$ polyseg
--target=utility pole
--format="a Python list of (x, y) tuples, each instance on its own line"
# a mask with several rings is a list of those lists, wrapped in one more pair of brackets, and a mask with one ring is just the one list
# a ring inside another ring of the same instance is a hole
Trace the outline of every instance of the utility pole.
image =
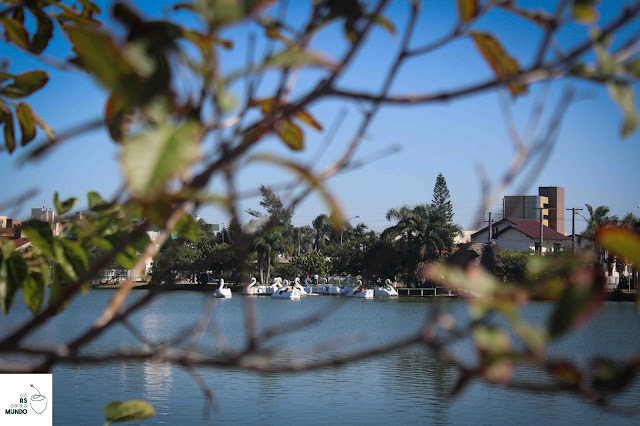
[(540, 252), (541, 256), (543, 252), (543, 226), (544, 228), (543, 221), (543, 210), (545, 209), (540, 208), (540, 236), (539, 240), (540, 246)]
[(539, 207), (535, 208), (540, 211), (540, 216), (539, 218), (540, 226), (539, 245), (539, 249), (541, 256), (543, 252), (543, 229), (544, 227), (543, 222), (544, 216), (543, 211), (549, 208)]
[(301, 245), (300, 240), (300, 228), (298, 228), (298, 257), (300, 257), (300, 252), (301, 250), (300, 243)]
[(492, 222), (493, 224), (492, 216), (492, 212), (488, 212), (489, 219), (485, 222), (488, 222), (489, 223), (488, 232), (488, 242), (491, 242), (492, 240), (493, 235), (492, 234)]
[(572, 253), (575, 253), (576, 238), (575, 229), (575, 219), (576, 211), (584, 210), (581, 208), (568, 208), (565, 210), (572, 210)]

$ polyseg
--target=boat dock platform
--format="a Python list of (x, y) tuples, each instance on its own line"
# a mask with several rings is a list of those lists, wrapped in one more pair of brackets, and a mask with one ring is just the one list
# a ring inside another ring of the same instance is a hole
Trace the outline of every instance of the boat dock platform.
[(458, 297), (457, 292), (451, 290), (446, 288), (420, 288), (398, 287), (396, 290), (400, 296), (425, 297)]

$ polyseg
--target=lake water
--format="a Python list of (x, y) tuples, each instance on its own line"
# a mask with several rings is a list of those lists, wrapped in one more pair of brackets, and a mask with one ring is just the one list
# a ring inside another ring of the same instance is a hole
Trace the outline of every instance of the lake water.
[[(215, 393), (217, 412), (211, 412), (210, 423), (226, 424), (515, 424), (640, 424), (639, 381), (612, 400), (612, 406), (606, 410), (587, 403), (572, 395), (516, 391), (480, 382), (473, 383), (460, 395), (453, 399), (448, 395), (457, 373), (434, 359), (428, 351), (415, 347), (374, 359), (360, 361), (343, 367), (296, 374), (264, 374), (200, 368), (201, 376)], [(145, 362), (141, 363), (120, 363), (96, 367), (57, 366), (53, 373), (53, 410), (55, 424), (101, 424), (104, 420), (103, 405), (112, 400), (144, 399), (154, 405), (157, 415), (142, 424), (196, 425), (208, 423), (203, 414), (205, 398), (193, 378), (181, 367)], [(288, 326), (299, 318), (340, 303), (339, 309), (323, 321), (307, 329), (280, 337), (269, 344), (272, 348), (286, 351), (288, 357), (302, 356), (311, 359), (319, 355), (304, 350), (330, 341), (351, 339), (357, 334), (365, 339), (349, 344), (338, 344), (331, 353), (343, 353), (389, 341), (417, 331), (436, 302), (428, 299), (402, 298), (395, 300), (360, 300), (312, 296), (295, 302), (254, 297), (260, 328), (278, 324)], [(551, 347), (552, 355), (564, 355), (582, 365), (597, 354), (621, 357), (640, 353), (640, 322), (632, 303), (607, 303), (602, 312), (587, 326)], [(151, 341), (168, 339), (196, 321), (205, 299), (202, 293), (174, 292), (160, 296), (148, 308), (133, 316), (132, 321)], [(113, 291), (99, 290), (77, 298), (64, 313), (30, 339), (31, 343), (43, 344), (68, 340), (88, 326), (113, 295)], [(232, 299), (215, 301), (213, 322), (230, 345), (238, 347), (244, 340), (243, 298), (235, 293)], [(87, 348), (87, 352), (102, 353), (114, 347), (139, 345), (124, 328), (117, 326)], [(14, 327), (16, 320), (30, 315), (23, 305), (17, 302), (9, 318), (0, 317), (0, 336)], [(543, 323), (552, 306), (545, 303), (533, 303), (523, 312), (528, 319)], [(467, 318), (466, 302), (451, 300), (444, 307), (460, 322)], [(530, 367), (517, 369), (516, 375), (535, 381), (547, 380), (543, 375)], [(473, 356), (472, 344), (467, 341), (454, 346), (455, 351), (462, 359), (471, 360)], [(205, 349), (216, 350), (212, 339), (203, 339)], [(143, 292), (133, 292), (132, 299), (141, 297)]]

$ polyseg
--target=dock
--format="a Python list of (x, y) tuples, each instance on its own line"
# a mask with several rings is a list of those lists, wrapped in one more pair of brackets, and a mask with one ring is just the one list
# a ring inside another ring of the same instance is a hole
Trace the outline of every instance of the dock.
[(425, 297), (458, 297), (457, 292), (451, 290), (446, 288), (420, 288), (398, 287), (396, 290), (400, 296)]

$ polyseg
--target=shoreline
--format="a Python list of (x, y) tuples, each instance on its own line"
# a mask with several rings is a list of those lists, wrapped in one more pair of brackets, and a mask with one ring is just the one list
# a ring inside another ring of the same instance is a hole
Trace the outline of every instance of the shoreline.
[[(202, 292), (213, 291), (217, 288), (218, 283), (210, 283), (205, 285), (194, 283), (182, 283), (169, 286), (155, 287), (155, 289), (162, 292), (181, 291), (198, 291)], [(624, 291), (614, 291), (606, 293), (605, 301), (624, 302), (634, 302), (636, 299), (636, 293), (631, 293)], [(122, 286), (118, 284), (99, 284), (92, 285), (91, 289), (102, 290), (107, 290), (118, 289)], [(151, 290), (152, 286), (146, 283), (136, 283), (132, 290)], [(243, 286), (235, 285), (229, 286), (233, 293), (241, 293)], [(434, 296), (401, 296), (409, 298), (434, 298)], [(465, 300), (473, 299), (467, 296), (459, 296), (453, 298)]]

